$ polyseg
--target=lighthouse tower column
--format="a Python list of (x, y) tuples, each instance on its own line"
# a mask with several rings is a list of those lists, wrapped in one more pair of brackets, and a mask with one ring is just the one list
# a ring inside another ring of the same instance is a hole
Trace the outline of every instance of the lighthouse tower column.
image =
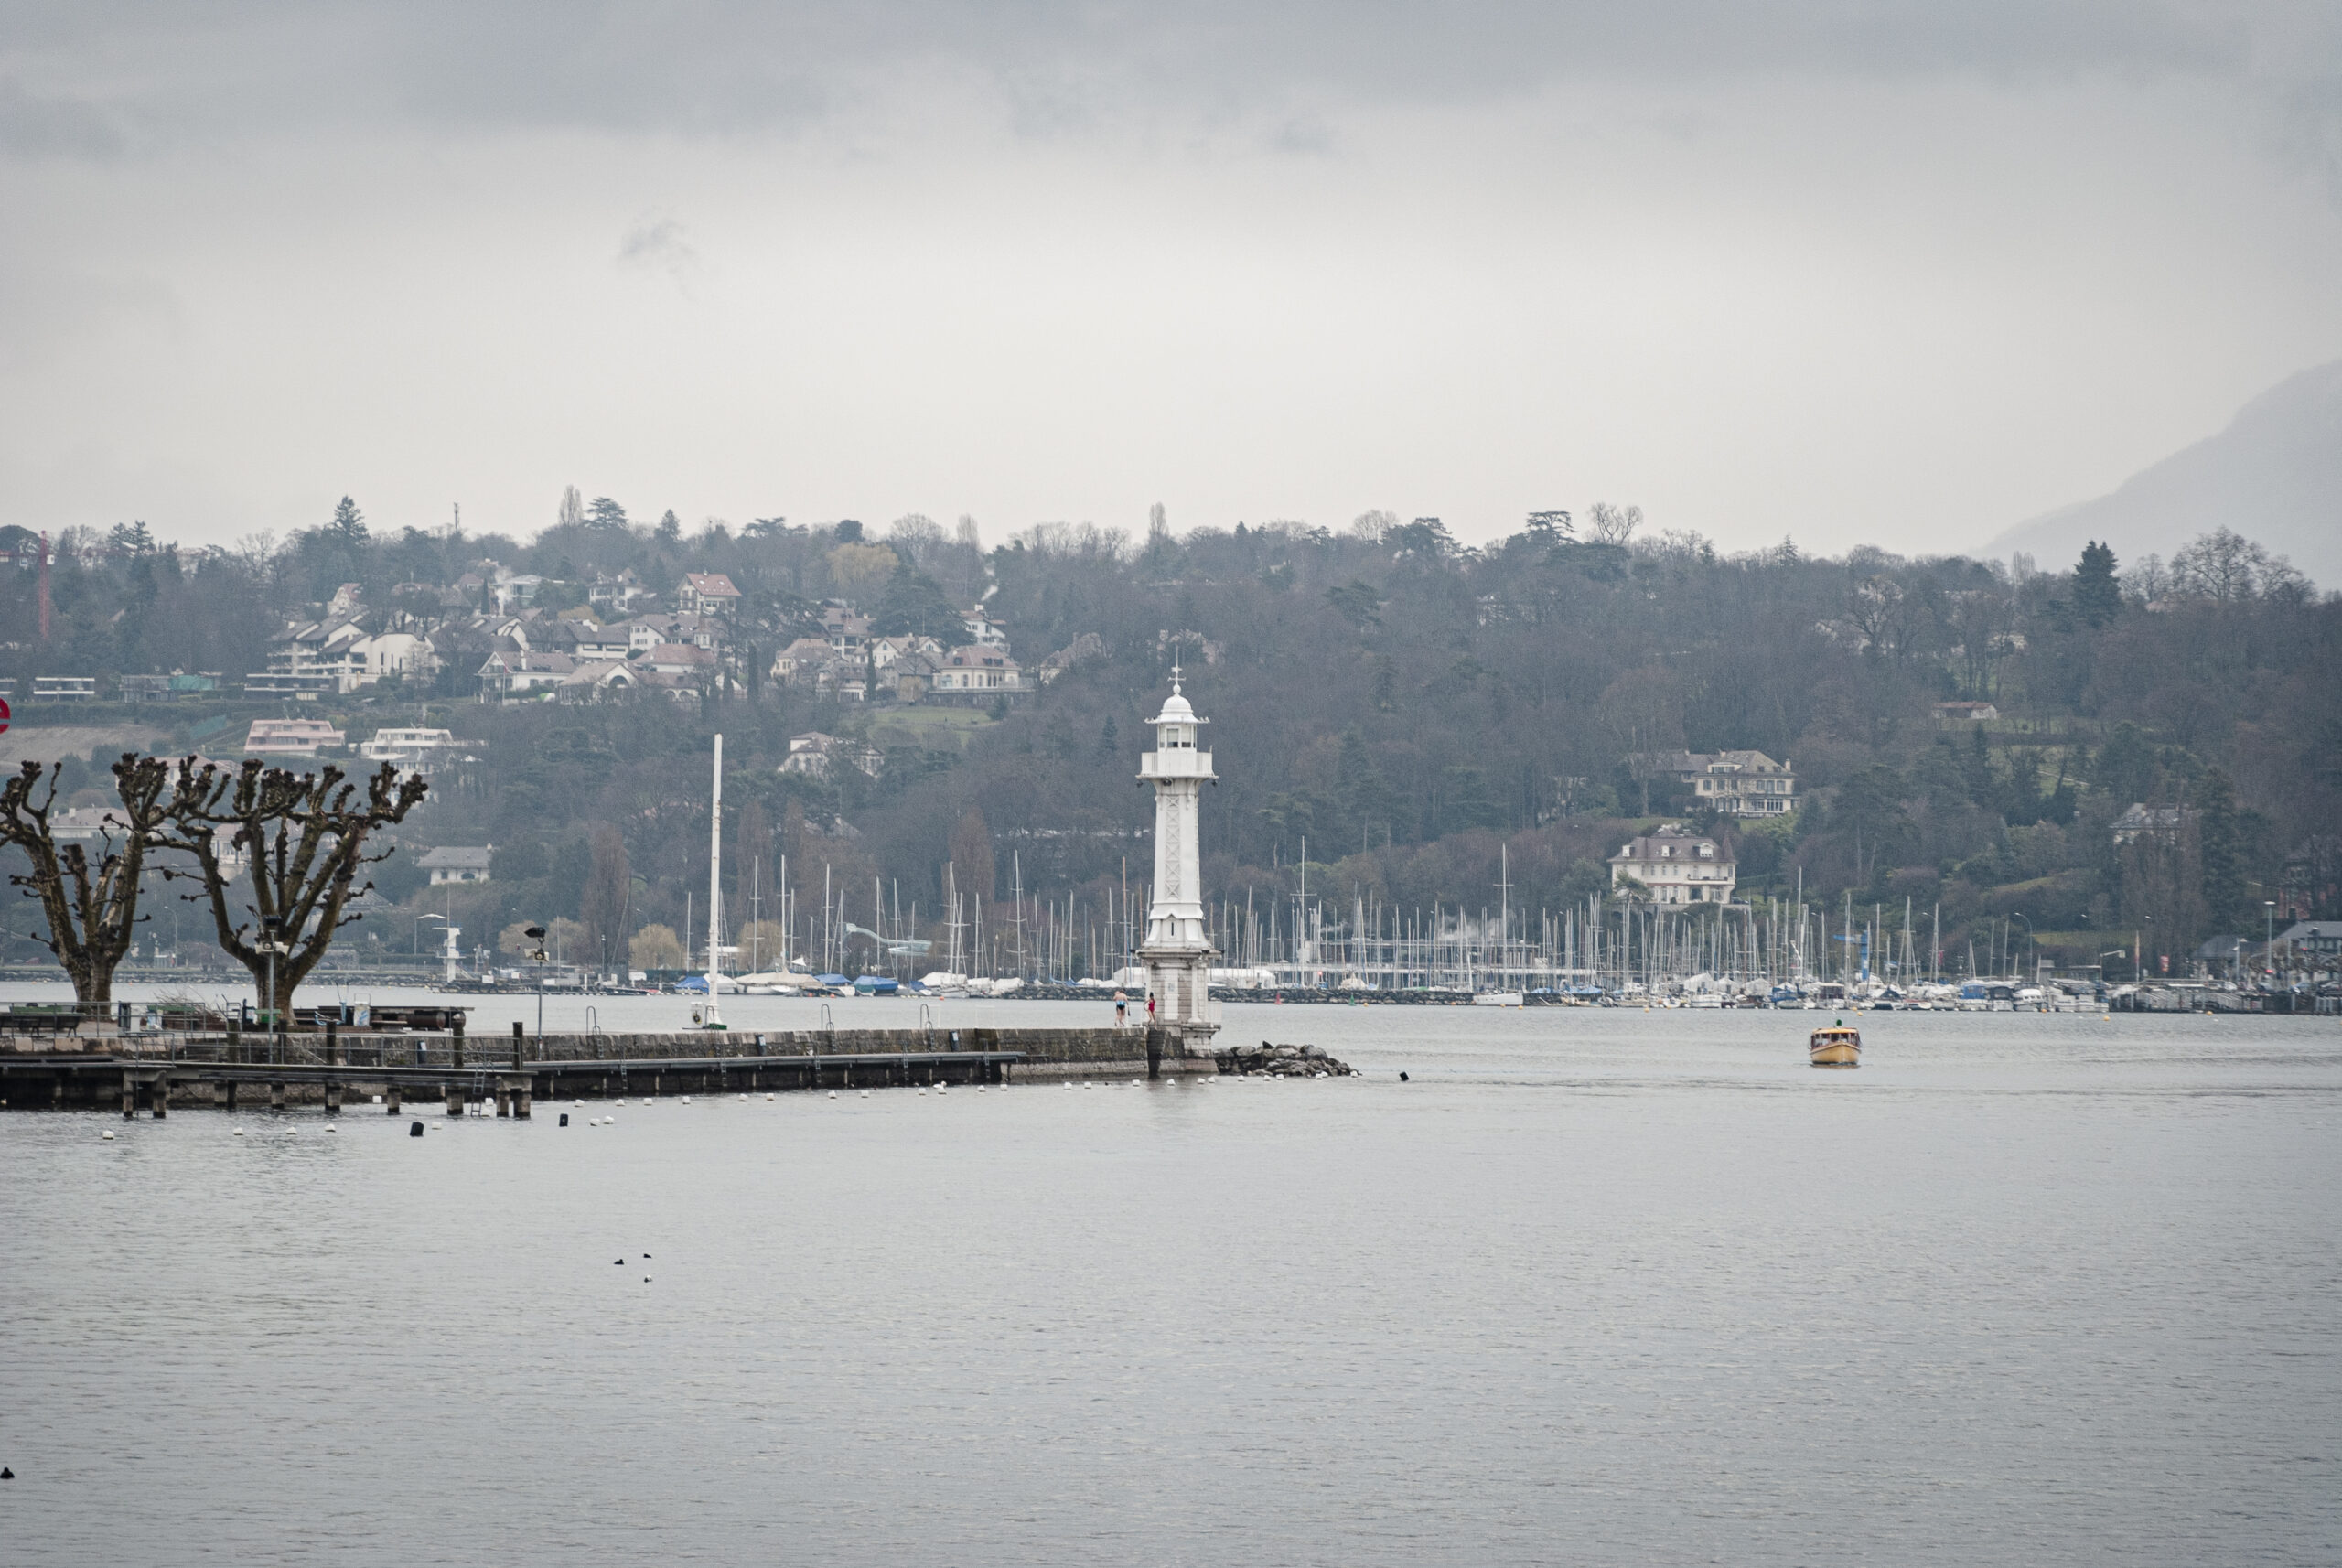
[(1138, 952), (1155, 1005), (1152, 1024), (1165, 1030), (1175, 1048), (1207, 1042), (1219, 1026), (1217, 1011), (1209, 995), (1211, 950), (1203, 906), (1198, 841), (1200, 787), (1216, 781), (1210, 752), (1198, 748), (1198, 731), (1203, 723), (1181, 693), (1178, 669), (1174, 667), (1172, 693), (1151, 724), (1156, 731), (1156, 749), (1142, 756), (1139, 780), (1153, 785), (1156, 793), (1154, 880), (1145, 936)]

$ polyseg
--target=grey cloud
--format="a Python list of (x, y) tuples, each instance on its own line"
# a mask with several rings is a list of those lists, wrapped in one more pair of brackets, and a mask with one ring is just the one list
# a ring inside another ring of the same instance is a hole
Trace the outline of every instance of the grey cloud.
[(113, 156), (124, 150), (124, 139), (110, 117), (91, 103), (39, 98), (27, 92), (16, 80), (0, 79), (0, 151), (19, 156), (66, 156), (98, 158)]
[(619, 258), (623, 263), (641, 267), (658, 268), (679, 274), (697, 263), (697, 253), (685, 239), (683, 226), (671, 219), (645, 220), (634, 224), (620, 241)]
[(163, 125), (258, 130), (292, 121), (367, 118), (721, 133), (781, 128), (857, 112), (880, 79), (925, 68), (987, 82), (1029, 129), (1076, 130), (1114, 111), (1223, 113), (1238, 104), (1284, 121), (1296, 100), (1455, 102), (1592, 77), (1805, 71), (1875, 75), (1960, 72), (1998, 77), (2146, 70), (2251, 78), (2265, 36), (2287, 34), (2283, 73), (2296, 81), (2338, 76), (2333, 31), (2267, 5), (2111, 0), (1895, 0), (1863, 5), (1830, 0), (1603, 0), (1566, 5), (1524, 0), (1310, 0), (1276, 6), (1218, 0), (1176, 6), (1078, 0), (881, 0), (866, 5), (755, 5), (737, 0), (483, 5), (439, 1), (328, 10), (274, 0), (247, 0), (191, 13), (179, 6), (34, 5), (0, 48), (0, 69), (36, 67), (94, 113), (102, 91), (124, 91)]

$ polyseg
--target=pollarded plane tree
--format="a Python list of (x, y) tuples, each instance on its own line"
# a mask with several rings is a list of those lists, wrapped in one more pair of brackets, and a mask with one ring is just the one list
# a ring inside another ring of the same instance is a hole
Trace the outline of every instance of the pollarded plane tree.
[(126, 754), (113, 767), (119, 805), (101, 817), (97, 865), (81, 843), (58, 843), (54, 833), (59, 767), (29, 760), (0, 789), (0, 841), (24, 853), (30, 870), (11, 875), (10, 881), (41, 904), (49, 931), (44, 941), (66, 970), (84, 1014), (101, 1013), (111, 1006), (113, 976), (134, 940), (138, 896), (146, 851), (156, 845), (167, 818), (170, 765), (162, 759)]
[[(374, 886), (360, 879), (366, 866), (387, 858), (396, 846), (369, 850), (370, 835), (403, 821), (428, 790), (424, 780), (389, 765), (359, 781), (328, 764), (315, 774), (298, 774), (250, 759), (231, 774), (190, 757), (179, 764), (162, 843), (194, 859), (195, 871), (167, 870), (165, 875), (197, 880), (203, 886), (188, 900), (209, 904), (220, 948), (250, 971), (272, 1016), (285, 1017), (295, 988), (322, 961), (339, 928), (361, 917), (345, 912), (349, 900)], [(241, 873), (231, 867), (230, 855), (244, 862)], [(237, 888), (249, 897), (237, 907)]]

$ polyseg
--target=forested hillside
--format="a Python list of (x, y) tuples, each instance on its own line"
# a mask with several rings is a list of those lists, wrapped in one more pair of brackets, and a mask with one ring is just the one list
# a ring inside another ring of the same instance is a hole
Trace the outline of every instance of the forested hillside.
[[(1303, 875), (1337, 921), (1361, 894), (1402, 908), (1495, 906), (1504, 845), (1515, 909), (1584, 904), (1634, 822), (1696, 806), (1630, 760), (1638, 752), (1752, 748), (1793, 764), (1804, 809), (1763, 826), (1709, 823), (1735, 845), (1741, 894), (1939, 911), (1944, 946), (1998, 940), (2014, 920), (2079, 962), (2131, 944), (2183, 955), (2213, 933), (2261, 931), (2268, 901), (2334, 916), (2342, 812), (2342, 602), (2225, 530), (2164, 563), (2121, 564), (2101, 549), (2044, 571), (1861, 549), (1838, 561), (1778, 548), (1727, 556), (1694, 535), (1637, 536), (1632, 516), (1605, 508), (1583, 532), (1557, 513), (1487, 549), (1461, 549), (1434, 521), (1371, 515), (1342, 532), (1286, 524), (1123, 533), (1048, 524), (991, 549), (916, 518), (866, 538), (860, 525), (642, 528), (605, 502), (529, 542), (333, 526), (229, 553), (82, 539), (58, 561), (51, 649), (37, 648), (30, 571), (0, 585), (10, 670), (260, 669), (269, 635), (345, 581), (421, 621), (446, 611), (435, 591), (486, 557), (545, 577), (539, 605), (583, 603), (587, 579), (629, 567), (662, 591), (683, 571), (726, 571), (740, 586), (734, 693), (682, 704), (654, 693), (596, 704), (482, 705), (468, 671), (451, 665), (430, 690), (388, 682), (335, 706), (354, 744), (379, 725), (452, 726), (476, 761), (437, 788), (406, 842), (495, 844), (495, 880), (485, 888), (424, 892), (411, 866), (386, 867), (383, 891), (490, 931), (524, 918), (575, 919), (584, 952), (609, 951), (650, 924), (682, 929), (687, 894), (704, 902), (709, 736), (725, 732), (735, 926), (756, 880), (763, 914), (786, 854), (800, 936), (826, 880), (853, 920), (872, 925), (874, 892), (931, 928), (946, 876), (1004, 900), (1020, 879), (1033, 919), (1087, 927), (1146, 875), (1151, 801), (1133, 776), (1175, 659), (1202, 714), (1221, 782), (1206, 799), (1206, 876), (1218, 898), (1289, 899)], [(1065, 650), (1064, 671), (1035, 696), (984, 711), (839, 703), (768, 677), (771, 654), (842, 596), (897, 623), (981, 596), (1027, 669)], [(792, 733), (865, 737), (883, 754), (875, 777), (844, 766), (826, 779), (779, 771)], [(1950, 698), (1992, 702), (1997, 718), (1947, 725), (1932, 707)], [(186, 745), (205, 708), (160, 711)], [(2147, 829), (2117, 843), (2117, 817), (2145, 804)], [(393, 915), (373, 939), (408, 946), (411, 923)]]

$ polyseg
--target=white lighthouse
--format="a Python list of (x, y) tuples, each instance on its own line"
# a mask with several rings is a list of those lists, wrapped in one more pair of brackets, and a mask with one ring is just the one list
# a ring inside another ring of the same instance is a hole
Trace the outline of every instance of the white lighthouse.
[(1219, 1025), (1209, 993), (1209, 966), (1212, 958), (1203, 907), (1198, 837), (1200, 786), (1216, 780), (1210, 753), (1198, 747), (1199, 719), (1181, 692), (1178, 668), (1174, 665), (1173, 692), (1151, 724), (1156, 730), (1156, 750), (1142, 756), (1139, 778), (1156, 790), (1154, 879), (1145, 935), (1138, 952), (1155, 1005), (1153, 1023), (1171, 1032), (1183, 1043), (1206, 1041)]

